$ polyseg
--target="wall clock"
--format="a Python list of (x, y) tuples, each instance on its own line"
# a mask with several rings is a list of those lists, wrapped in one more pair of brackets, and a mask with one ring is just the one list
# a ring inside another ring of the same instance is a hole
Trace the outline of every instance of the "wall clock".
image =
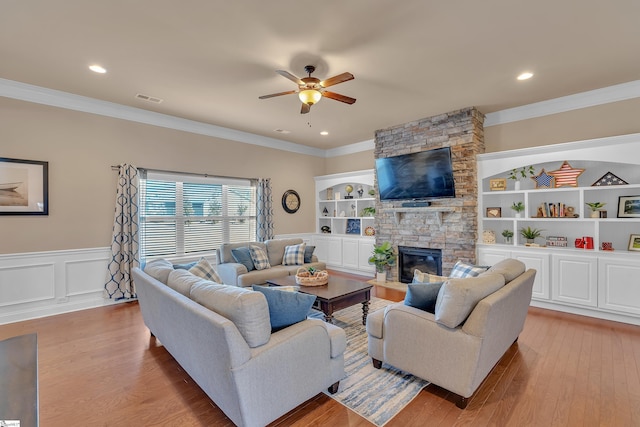
[(284, 210), (288, 213), (293, 213), (297, 212), (300, 207), (301, 202), (300, 197), (296, 191), (292, 190), (288, 190), (283, 193), (282, 199), (282, 206)]

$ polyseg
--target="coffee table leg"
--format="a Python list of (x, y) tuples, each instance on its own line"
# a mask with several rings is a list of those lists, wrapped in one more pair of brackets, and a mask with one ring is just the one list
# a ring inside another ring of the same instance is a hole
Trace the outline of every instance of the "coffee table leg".
[(369, 309), (369, 301), (366, 301), (362, 303), (363, 309), (363, 325), (367, 326), (366, 325), (366, 321)]
[(324, 314), (324, 320), (328, 323), (333, 323), (333, 306), (330, 304), (321, 304), (321, 307)]

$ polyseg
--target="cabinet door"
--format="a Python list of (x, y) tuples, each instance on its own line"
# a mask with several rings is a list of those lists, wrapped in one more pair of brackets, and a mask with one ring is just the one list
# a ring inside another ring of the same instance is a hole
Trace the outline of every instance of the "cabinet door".
[(640, 314), (640, 263), (636, 260), (624, 260), (604, 259), (600, 258), (598, 267), (599, 277), (599, 307), (616, 311), (635, 314)]
[(372, 253), (375, 240), (372, 238), (364, 238), (359, 240), (359, 257), (358, 266), (359, 270), (374, 273), (375, 271), (375, 266), (368, 263), (368, 260)]
[(486, 265), (490, 266), (510, 257), (511, 255), (511, 250), (491, 249), (486, 248), (478, 248), (477, 252), (478, 256), (477, 263), (479, 265)]
[(548, 254), (529, 251), (512, 251), (512, 258), (522, 261), (526, 266), (527, 269), (532, 268), (536, 270), (536, 274), (533, 286), (532, 294), (532, 298), (549, 300), (550, 296), (550, 288), (549, 265), (550, 263)]
[(358, 268), (359, 254), (359, 239), (343, 238), (342, 241), (342, 266), (344, 267), (356, 269)]
[(553, 266), (552, 273), (552, 296), (553, 300), (593, 307), (597, 307), (597, 261), (595, 257), (591, 256), (569, 255), (560, 255), (554, 254), (552, 257)]

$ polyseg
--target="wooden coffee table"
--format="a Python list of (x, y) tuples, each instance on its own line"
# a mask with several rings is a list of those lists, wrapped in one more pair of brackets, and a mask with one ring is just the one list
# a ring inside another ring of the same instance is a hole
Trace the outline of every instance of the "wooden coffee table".
[(329, 274), (329, 280), (327, 285), (319, 286), (301, 286), (296, 284), (295, 276), (289, 276), (281, 278), (267, 280), (267, 284), (274, 286), (299, 286), (299, 291), (308, 294), (317, 296), (313, 308), (323, 311), (325, 320), (332, 324), (334, 312), (357, 304), (362, 302), (363, 318), (363, 324), (365, 326), (369, 308), (370, 294), (372, 285), (355, 280), (339, 277), (333, 277)]

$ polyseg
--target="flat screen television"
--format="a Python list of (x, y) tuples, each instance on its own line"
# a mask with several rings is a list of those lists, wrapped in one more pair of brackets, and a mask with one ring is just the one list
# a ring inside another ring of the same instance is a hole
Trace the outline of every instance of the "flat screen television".
[(396, 156), (376, 159), (375, 163), (376, 169), (379, 194), (381, 200), (411, 200), (445, 198), (455, 197), (455, 185), (454, 181), (450, 146), (436, 149)]

